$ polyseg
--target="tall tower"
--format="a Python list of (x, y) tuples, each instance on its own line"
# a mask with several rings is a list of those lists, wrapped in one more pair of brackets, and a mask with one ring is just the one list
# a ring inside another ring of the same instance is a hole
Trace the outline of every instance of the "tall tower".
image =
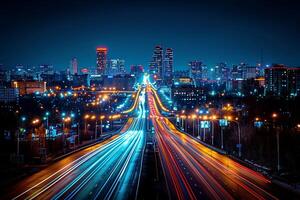
[(189, 62), (189, 66), (190, 78), (192, 78), (196, 86), (199, 86), (201, 81), (203, 77), (203, 72), (202, 67), (203, 65), (201, 61), (194, 60), (194, 61)]
[(171, 48), (167, 48), (165, 52), (164, 59), (163, 72), (164, 82), (169, 85), (172, 84), (173, 68), (173, 49)]
[(106, 70), (107, 62), (107, 55), (108, 49), (105, 47), (99, 47), (96, 49), (97, 59), (97, 74), (102, 75), (104, 75)]
[(157, 45), (154, 49), (153, 55), (152, 57), (152, 61), (150, 62), (150, 66), (149, 66), (151, 75), (152, 74), (155, 74), (158, 78), (162, 78), (163, 70), (163, 50), (161, 46), (159, 45)]
[(73, 58), (72, 59), (70, 64), (71, 66), (70, 65), (72, 72), (72, 74), (78, 74), (78, 62), (76, 57), (75, 57)]

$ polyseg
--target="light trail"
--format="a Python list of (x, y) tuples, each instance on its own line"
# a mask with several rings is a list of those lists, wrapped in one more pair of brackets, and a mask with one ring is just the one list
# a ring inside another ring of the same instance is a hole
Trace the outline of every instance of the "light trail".
[(11, 191), (9, 195), (11, 199), (83, 199), (90, 198), (94, 199), (103, 198), (125, 198), (129, 194), (133, 196), (137, 194), (138, 184), (138, 180), (141, 170), (142, 156), (144, 152), (145, 144), (145, 135), (144, 131), (145, 121), (145, 92), (141, 91), (136, 99), (137, 103), (136, 108), (138, 116), (126, 124), (120, 133), (105, 141), (92, 147), (80, 151), (70, 155), (39, 172), (27, 178), (15, 185), (16, 191)]
[(201, 198), (208, 199), (277, 199), (274, 195), (269, 192), (271, 181), (260, 174), (242, 165), (226, 156), (219, 153), (205, 146), (198, 142), (193, 138), (181, 132), (166, 118), (161, 115), (159, 111), (161, 107), (153, 90), (149, 88), (147, 91), (150, 113), (155, 131), (162, 164), (166, 176), (168, 187), (173, 195), (172, 198), (183, 199), (197, 199)]
[(136, 108), (138, 104), (138, 99), (139, 101), (140, 94), (142, 90), (143, 89), (139, 86), (138, 90), (136, 94), (134, 103), (131, 108), (128, 109), (128, 110), (121, 112), (124, 114), (126, 114), (134, 111)]

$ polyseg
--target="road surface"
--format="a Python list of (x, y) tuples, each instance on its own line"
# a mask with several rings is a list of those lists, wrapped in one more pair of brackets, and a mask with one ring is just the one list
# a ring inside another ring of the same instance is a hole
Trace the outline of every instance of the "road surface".
[(147, 90), (150, 113), (155, 131), (161, 160), (170, 194), (172, 199), (278, 199), (273, 195), (269, 191), (272, 182), (260, 174), (217, 152), (210, 149), (196, 141), (195, 139), (177, 130), (171, 122), (160, 114), (159, 101), (156, 99), (158, 95), (153, 94), (154, 92), (148, 84)]
[(144, 131), (145, 121), (145, 95), (143, 91), (140, 97), (137, 111), (139, 115), (131, 121), (130, 125), (127, 125), (120, 133), (105, 141), (72, 154), (40, 171), (32, 176), (28, 177), (11, 187), (4, 198), (11, 199), (110, 199), (114, 198), (121, 199), (134, 199), (137, 194), (145, 144), (145, 135)]

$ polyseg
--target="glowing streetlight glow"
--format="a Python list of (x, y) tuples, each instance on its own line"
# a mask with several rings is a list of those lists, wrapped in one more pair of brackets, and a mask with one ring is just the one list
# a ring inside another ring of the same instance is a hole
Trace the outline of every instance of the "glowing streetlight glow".
[(273, 113), (272, 116), (272, 118), (277, 118), (278, 117), (277, 113)]

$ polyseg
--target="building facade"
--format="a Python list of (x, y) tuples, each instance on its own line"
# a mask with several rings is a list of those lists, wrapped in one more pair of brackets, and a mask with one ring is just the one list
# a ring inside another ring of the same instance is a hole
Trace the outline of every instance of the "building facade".
[(96, 50), (97, 61), (96, 72), (99, 75), (104, 75), (106, 71), (107, 65), (107, 57), (108, 49), (105, 47), (98, 47)]

